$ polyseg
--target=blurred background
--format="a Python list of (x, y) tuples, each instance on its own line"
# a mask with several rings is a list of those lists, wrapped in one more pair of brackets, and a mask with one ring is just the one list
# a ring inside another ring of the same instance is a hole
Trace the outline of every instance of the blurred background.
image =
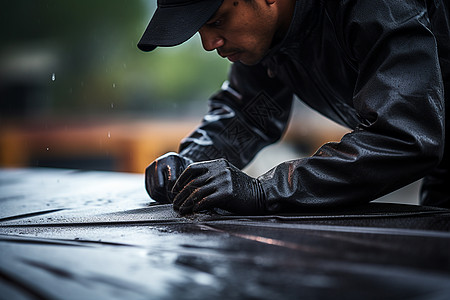
[(206, 110), (206, 98), (221, 85), (227, 73), (228, 63), (210, 53), (202, 53), (200, 43), (193, 41), (181, 47), (165, 49), (150, 54), (139, 51), (136, 46), (155, 8), (155, 1), (113, 1), (99, 0), (93, 1), (19, 0), (15, 1), (3, 1), (0, 13), (0, 28), (2, 40), (0, 44), (0, 165), (5, 166), (40, 166), (136, 172), (142, 172), (147, 164), (158, 154), (175, 149), (179, 139), (189, 133)]
[[(193, 130), (207, 110), (207, 100), (221, 85), (226, 78), (230, 62), (219, 57), (215, 52), (208, 53), (203, 50), (198, 34), (184, 45), (171, 48), (160, 48), (149, 54), (138, 50), (136, 46), (154, 11), (156, 1), (97, 1), (18, 0), (4, 2), (0, 15), (2, 42), (0, 48), (0, 86), (1, 166), (36, 166), (140, 172), (156, 157), (169, 151), (176, 151), (179, 141)], [(302, 140), (292, 149), (283, 149), (282, 153), (298, 157), (298, 152), (312, 152), (317, 145), (308, 145), (311, 141)], [(308, 130), (301, 126), (302, 134), (298, 131), (290, 135), (292, 141), (296, 135), (307, 135)], [(262, 168), (253, 165), (252, 172), (262, 172)], [(276, 159), (284, 159), (278, 146)], [(273, 157), (267, 165), (274, 166)]]
[[(141, 52), (136, 46), (155, 9), (155, 0), (114, 1), (36, 0), (2, 1), (0, 13), (0, 30), (2, 39), (0, 45), (0, 167), (53, 167), (142, 173), (150, 162), (164, 153), (177, 150), (179, 141), (196, 127), (207, 110), (207, 99), (220, 87), (228, 72), (229, 62), (219, 57), (215, 52), (208, 53), (203, 50), (198, 34), (183, 45), (170, 48), (160, 48), (150, 53)], [(347, 130), (325, 119), (296, 100), (294, 110), (287, 133), (281, 142), (262, 151), (245, 171), (256, 177), (282, 161), (312, 154), (325, 141), (338, 141)]]

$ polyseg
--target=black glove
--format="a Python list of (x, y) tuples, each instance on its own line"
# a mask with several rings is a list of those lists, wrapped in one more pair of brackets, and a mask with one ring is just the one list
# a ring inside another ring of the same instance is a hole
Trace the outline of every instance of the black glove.
[(146, 189), (151, 198), (160, 203), (172, 203), (173, 197), (170, 192), (177, 179), (187, 166), (193, 162), (193, 161), (174, 152), (170, 152), (154, 160), (146, 169), (145, 174), (145, 181)]
[(218, 159), (216, 160), (208, 161), (191, 164), (180, 176), (173, 187), (172, 192), (175, 196), (173, 203), (174, 210), (178, 211), (182, 215), (214, 208), (220, 208), (237, 214), (246, 215), (264, 214), (265, 210), (265, 196), (261, 184), (258, 179), (253, 178), (244, 173), (224, 159)]

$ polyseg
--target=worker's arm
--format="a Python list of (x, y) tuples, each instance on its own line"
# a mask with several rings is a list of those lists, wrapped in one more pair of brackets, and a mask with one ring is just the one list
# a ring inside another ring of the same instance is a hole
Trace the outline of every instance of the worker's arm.
[[(256, 179), (250, 179), (237, 172), (227, 172), (228, 184), (209, 184), (217, 178), (223, 177), (223, 172), (210, 165), (209, 167), (201, 166), (204, 175), (195, 182), (195, 188), (190, 191), (183, 189), (183, 185), (189, 186), (185, 179), (198, 172), (199, 168), (187, 168), (180, 177), (180, 182), (174, 185), (176, 208), (183, 208), (183, 214), (200, 208), (227, 207), (238, 213), (248, 213), (248, 201), (253, 201), (254, 213), (260, 213), (262, 202), (263, 212), (276, 212), (292, 206), (310, 208), (341, 206), (368, 202), (408, 184), (422, 177), (440, 162), (444, 149), (444, 106), (442, 82), (435, 39), (429, 28), (424, 8), (410, 4), (381, 1), (348, 2), (347, 6), (355, 3), (344, 13), (339, 36), (343, 37), (342, 44), (358, 64), (359, 75), (353, 98), (353, 104), (361, 122), (353, 132), (345, 135), (339, 143), (329, 143), (324, 145), (311, 157), (282, 163)], [(239, 189), (237, 177), (247, 185), (254, 180), (262, 186), (263, 193), (247, 193)]]
[(206, 161), (214, 159), (223, 158), (242, 168), (264, 147), (276, 141), (282, 136), (289, 118), (292, 101), (292, 93), (277, 80), (269, 78), (262, 67), (248, 67), (237, 63), (232, 66), (228, 82), (223, 85), (221, 90), (209, 100), (209, 111), (198, 128), (189, 136), (181, 142), (179, 154), (171, 153), (164, 155), (153, 162), (147, 167), (145, 176), (146, 188), (152, 199), (162, 203), (172, 203), (174, 195), (171, 190), (175, 182), (187, 166), (194, 162)]

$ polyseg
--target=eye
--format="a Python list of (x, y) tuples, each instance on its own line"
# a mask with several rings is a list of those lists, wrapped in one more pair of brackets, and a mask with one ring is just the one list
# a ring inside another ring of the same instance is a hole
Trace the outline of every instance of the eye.
[(208, 26), (215, 27), (221, 27), (219, 26), (223, 25), (223, 20), (221, 19), (217, 19), (217, 20), (207, 23)]

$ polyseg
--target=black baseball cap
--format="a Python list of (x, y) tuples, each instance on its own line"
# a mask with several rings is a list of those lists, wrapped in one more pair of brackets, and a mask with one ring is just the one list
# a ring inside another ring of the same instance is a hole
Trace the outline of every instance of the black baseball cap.
[(151, 51), (160, 46), (166, 47), (178, 45), (186, 41), (194, 35), (214, 14), (219, 8), (224, 0), (157, 0), (157, 8), (150, 22), (138, 44), (138, 48), (143, 51)]

